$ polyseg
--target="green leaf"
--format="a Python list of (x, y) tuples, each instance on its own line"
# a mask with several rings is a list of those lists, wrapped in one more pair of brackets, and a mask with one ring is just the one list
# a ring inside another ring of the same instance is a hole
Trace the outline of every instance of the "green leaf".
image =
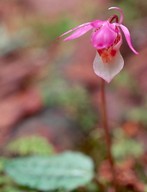
[(128, 111), (127, 116), (127, 118), (135, 122), (140, 122), (144, 125), (146, 126), (147, 125), (147, 121), (146, 114), (147, 107), (146, 106), (144, 107), (138, 107), (131, 109), (133, 110)]
[(11, 142), (7, 147), (8, 152), (13, 153), (11, 154), (28, 155), (32, 154), (39, 155), (50, 155), (54, 154), (54, 151), (52, 145), (48, 143), (48, 141), (44, 138), (40, 136), (28, 136), (30, 137), (25, 137), (19, 138), (16, 140)]
[(37, 156), (24, 158), (15, 158), (14, 160), (10, 160), (7, 164), (5, 168), (6, 172), (15, 180), (15, 182), (21, 185), (40, 190), (44, 191), (49, 190), (63, 189), (68, 191), (84, 185), (88, 183), (93, 177), (93, 165), (92, 160), (88, 157), (80, 153), (77, 153), (67, 152), (62, 154), (50, 157), (41, 157)]
[(139, 142), (133, 139), (126, 137), (124, 133), (121, 130), (117, 129), (119, 130), (115, 131), (115, 136), (118, 136), (114, 139), (112, 147), (112, 151), (113, 155), (115, 158), (116, 159), (120, 161), (125, 159), (129, 157), (133, 157), (136, 158), (140, 157), (143, 153), (144, 152), (143, 149), (143, 145)]
[(141, 144), (134, 140), (130, 139), (128, 140), (123, 140), (116, 144), (114, 144), (112, 150), (113, 148), (113, 154), (116, 159), (121, 159), (121, 160), (129, 156), (135, 157), (136, 158), (143, 154), (143, 148)]
[(7, 159), (3, 157), (0, 157), (0, 173), (3, 172), (5, 163), (6, 163)]

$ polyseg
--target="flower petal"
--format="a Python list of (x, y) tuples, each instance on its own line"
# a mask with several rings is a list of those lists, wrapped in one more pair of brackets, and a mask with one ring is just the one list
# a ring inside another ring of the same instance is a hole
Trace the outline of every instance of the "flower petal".
[(94, 71), (96, 74), (97, 75), (102, 78), (109, 83), (114, 77), (115, 76), (120, 72), (124, 65), (124, 61), (119, 51), (118, 51), (115, 57), (113, 57), (113, 59), (108, 63), (103, 63), (103, 62), (101, 58), (98, 53), (97, 53), (93, 63), (93, 67)]
[(138, 52), (134, 49), (132, 45), (130, 33), (128, 29), (126, 29), (128, 28), (121, 24), (118, 26), (120, 26), (125, 36), (127, 42), (131, 50), (136, 54), (138, 54)]
[[(93, 28), (94, 27), (92, 27), (90, 22), (83, 24), (76, 27), (66, 32), (59, 37), (61, 37), (71, 32), (73, 32), (72, 34), (66, 38), (65, 37), (64, 41), (71, 40), (75, 39), (83, 35), (87, 32)], [(76, 31), (74, 32), (72, 31)]]
[(93, 32), (92, 37), (91, 35), (91, 39), (93, 46), (97, 49), (102, 49), (107, 48), (113, 44), (117, 36), (117, 31), (116, 33), (112, 27), (113, 27), (113, 24), (111, 28), (110, 26), (112, 25), (107, 22), (105, 22), (101, 27), (99, 30)]

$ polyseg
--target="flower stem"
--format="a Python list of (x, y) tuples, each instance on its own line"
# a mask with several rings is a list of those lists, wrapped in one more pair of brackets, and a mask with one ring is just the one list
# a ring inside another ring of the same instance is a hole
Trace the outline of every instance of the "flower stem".
[(116, 180), (116, 176), (114, 164), (114, 161), (112, 153), (112, 145), (111, 136), (108, 125), (107, 111), (106, 108), (106, 101), (105, 86), (105, 82), (102, 78), (101, 81), (101, 105), (102, 121), (102, 125), (104, 129), (105, 138), (107, 150), (108, 161), (109, 161), (110, 166), (112, 174), (113, 183), (115, 192), (118, 192), (117, 182)]

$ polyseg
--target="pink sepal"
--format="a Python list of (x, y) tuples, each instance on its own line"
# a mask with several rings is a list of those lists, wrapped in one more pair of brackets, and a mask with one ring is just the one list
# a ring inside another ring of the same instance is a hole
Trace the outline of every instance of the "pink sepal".
[[(73, 32), (73, 33), (71, 35), (64, 39), (64, 41), (72, 40), (77, 38), (83, 35), (87, 32), (93, 28), (90, 23), (90, 22), (83, 24), (76, 27), (64, 33), (59, 37), (61, 37), (69, 33)], [(76, 31), (74, 32), (72, 31)]]
[(123, 25), (121, 24), (119, 25), (123, 32), (125, 36), (127, 42), (131, 50), (136, 54), (138, 54), (138, 52), (133, 48), (130, 34), (129, 30), (127, 29), (128, 28)]

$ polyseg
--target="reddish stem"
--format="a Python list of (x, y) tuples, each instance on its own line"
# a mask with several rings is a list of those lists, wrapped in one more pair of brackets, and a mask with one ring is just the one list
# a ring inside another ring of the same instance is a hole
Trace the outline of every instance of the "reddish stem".
[(114, 165), (114, 161), (112, 153), (112, 145), (111, 136), (109, 131), (108, 122), (107, 114), (106, 105), (106, 101), (105, 86), (105, 82), (102, 78), (101, 80), (101, 105), (102, 119), (102, 123), (104, 131), (107, 150), (108, 159), (110, 166), (113, 178), (113, 183), (115, 192), (119, 191), (118, 190), (116, 178), (115, 168)]

